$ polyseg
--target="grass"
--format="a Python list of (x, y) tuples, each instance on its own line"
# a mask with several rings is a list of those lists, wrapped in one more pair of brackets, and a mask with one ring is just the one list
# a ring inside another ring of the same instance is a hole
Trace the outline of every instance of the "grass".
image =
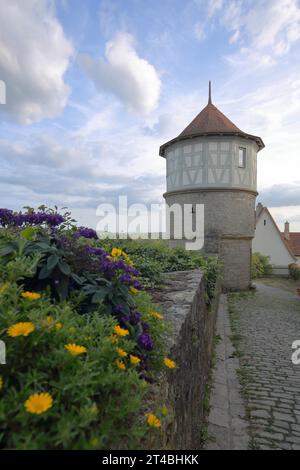
[(290, 278), (285, 277), (281, 277), (277, 276), (279, 277), (273, 277), (261, 278), (256, 281), (261, 282), (266, 285), (270, 287), (280, 288), (286, 290), (295, 294), (297, 288), (300, 288), (300, 280), (296, 281)]
[(204, 448), (205, 444), (209, 442), (213, 442), (216, 438), (208, 433), (208, 418), (210, 410), (210, 403), (211, 399), (212, 391), (214, 387), (213, 382), (213, 372), (215, 368), (217, 359), (216, 352), (216, 346), (221, 339), (222, 339), (219, 334), (215, 334), (213, 341), (213, 346), (211, 362), (210, 368), (205, 388), (205, 391), (203, 403), (204, 418), (200, 433), (200, 444), (201, 448)]

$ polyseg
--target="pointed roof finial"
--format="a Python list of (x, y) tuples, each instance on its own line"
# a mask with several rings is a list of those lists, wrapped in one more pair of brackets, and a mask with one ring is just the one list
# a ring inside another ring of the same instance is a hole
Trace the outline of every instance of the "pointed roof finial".
[(209, 79), (209, 95), (208, 104), (212, 104), (211, 95), (211, 82)]

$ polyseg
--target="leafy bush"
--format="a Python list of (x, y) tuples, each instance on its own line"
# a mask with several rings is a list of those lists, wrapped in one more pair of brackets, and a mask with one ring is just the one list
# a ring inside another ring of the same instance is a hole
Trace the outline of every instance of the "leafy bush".
[(151, 240), (115, 240), (106, 239), (96, 242), (108, 250), (116, 246), (128, 253), (141, 274), (140, 279), (145, 287), (152, 288), (162, 283), (162, 274), (166, 272), (170, 272), (195, 269), (200, 268), (204, 273), (206, 278), (208, 301), (212, 300), (214, 293), (215, 284), (220, 271), (217, 259), (213, 258), (206, 258), (198, 252), (192, 251), (188, 251), (182, 248), (170, 248), (165, 241), (159, 240), (155, 241)]
[[(164, 358), (166, 325), (161, 314), (142, 287), (153, 287), (160, 283), (164, 272), (201, 268), (205, 273), (208, 303), (212, 300), (219, 269), (217, 260), (206, 259), (197, 253), (169, 247), (163, 242), (108, 240), (98, 240), (95, 230), (76, 226), (68, 211), (62, 216), (53, 210), (41, 206), (36, 213), (31, 207), (24, 213), (15, 213), (6, 209), (0, 209), (0, 333), (6, 342), (9, 368), (5, 366), (0, 381), (0, 444), (1, 448), (38, 449), (134, 448), (145, 431), (146, 423), (140, 412), (144, 406), (143, 395), (148, 382), (155, 380), (156, 373), (163, 367), (174, 368), (176, 364), (169, 358)], [(160, 426), (160, 412), (147, 414), (147, 424), (155, 428)]]
[(170, 358), (164, 358), (166, 326), (161, 315), (147, 293), (143, 292), (138, 270), (128, 255), (121, 249), (114, 247), (108, 252), (99, 243), (93, 230), (74, 226), (69, 212), (62, 217), (42, 206), (37, 214), (30, 207), (25, 214), (0, 209), (0, 309), (0, 334), (6, 343), (8, 366), (3, 366), (0, 378), (0, 447), (6, 449), (79, 449), (136, 448), (148, 426), (158, 428), (163, 412), (149, 413), (146, 418), (140, 412), (145, 409), (144, 395), (148, 382), (155, 380), (156, 374), (162, 367), (174, 368), (175, 364)]
[(6, 231), (0, 242), (0, 265), (6, 266), (10, 262), (24, 256), (36, 259), (35, 269), (30, 276), (24, 276), (22, 283), (26, 291), (48, 292), (53, 301), (60, 301), (69, 300), (79, 313), (87, 314), (100, 309), (103, 314), (109, 314), (118, 320), (119, 324), (130, 331), (131, 336), (135, 338), (137, 352), (141, 360), (140, 368), (147, 372), (149, 365), (149, 357), (154, 345), (148, 323), (142, 319), (142, 315), (136, 308), (135, 297), (142, 287), (138, 278), (139, 273), (126, 253), (114, 247), (110, 253), (106, 252), (103, 248), (92, 246), (92, 241), (82, 236), (82, 229), (78, 237), (78, 232), (73, 230), (56, 231), (43, 227), (28, 227), (14, 233), (14, 239), (8, 239)]
[(269, 257), (263, 255), (259, 253), (255, 253), (252, 255), (251, 272), (251, 277), (254, 278), (258, 278), (270, 275), (272, 272), (272, 267), (269, 261)]
[(300, 278), (300, 266), (298, 265), (299, 264), (293, 263), (289, 265), (289, 273), (291, 278), (295, 280), (299, 280)]
[[(34, 275), (39, 259), (35, 255), (19, 257), (0, 267), (0, 333), (6, 344), (7, 356), (7, 365), (1, 367), (0, 386), (0, 446), (4, 449), (81, 449), (136, 448), (146, 429), (146, 420), (140, 413), (147, 384), (142, 378), (140, 367), (141, 357), (137, 355), (137, 346), (135, 337), (111, 316), (103, 315), (100, 304), (91, 315), (78, 315), (70, 302), (53, 302), (46, 292), (40, 294), (25, 291), (20, 283), (30, 275)], [(151, 312), (153, 308), (146, 293), (140, 293), (138, 303), (143, 320), (147, 322), (156, 347), (150, 351), (153, 367), (162, 368), (165, 325), (158, 312)]]

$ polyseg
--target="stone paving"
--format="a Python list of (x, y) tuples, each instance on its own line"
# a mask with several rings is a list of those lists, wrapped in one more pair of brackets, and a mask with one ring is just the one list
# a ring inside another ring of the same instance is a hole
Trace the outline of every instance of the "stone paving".
[(231, 330), (228, 312), (227, 297), (222, 295), (220, 301), (216, 328), (217, 342), (215, 351), (216, 355), (216, 364), (213, 373), (213, 388), (210, 403), (210, 412), (208, 420), (208, 440), (205, 446), (205, 450), (244, 450), (248, 448), (250, 438), (248, 432), (248, 424), (245, 418), (246, 413), (243, 399), (241, 395), (241, 389), (236, 372), (239, 366), (239, 362), (238, 358), (234, 357), (234, 350), (230, 339), (231, 335)]
[(291, 360), (292, 350), (291, 345), (296, 340), (300, 340), (300, 298), (290, 292), (277, 288), (267, 286), (261, 283), (256, 283), (257, 290), (254, 294), (230, 295), (230, 315), (233, 334), (232, 339), (239, 352), (240, 368), (239, 375), (243, 390), (246, 406), (247, 417), (250, 425), (250, 448), (257, 449), (277, 449), (300, 450), (300, 365), (294, 365)]

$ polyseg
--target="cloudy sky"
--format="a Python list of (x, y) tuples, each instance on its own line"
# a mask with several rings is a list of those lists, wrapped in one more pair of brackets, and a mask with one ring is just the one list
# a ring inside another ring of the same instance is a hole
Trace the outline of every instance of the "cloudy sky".
[(6, 104), (0, 104), (0, 207), (19, 209), (26, 205), (36, 206), (40, 204), (68, 206), (82, 224), (95, 225), (95, 210), (99, 203), (115, 201), (117, 194), (127, 194), (130, 202), (159, 203), (165, 190), (165, 161), (157, 155), (160, 144), (177, 135), (207, 103), (207, 83), (210, 78), (213, 83), (213, 102), (243, 131), (263, 137), (266, 147), (258, 156), (259, 201), (269, 206), (280, 226), (288, 218), (292, 224), (290, 229), (300, 231), (300, 0), (17, 0), (0, 0), (0, 78), (6, 85)]

